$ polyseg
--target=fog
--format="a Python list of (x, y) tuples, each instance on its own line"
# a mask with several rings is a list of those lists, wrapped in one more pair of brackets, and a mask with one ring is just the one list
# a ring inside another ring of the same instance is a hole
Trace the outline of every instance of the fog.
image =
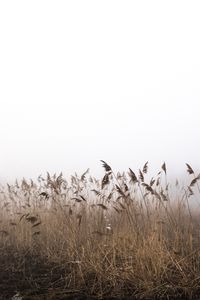
[(186, 172), (185, 162), (191, 164), (196, 171), (200, 169), (199, 153), (200, 147), (200, 123), (199, 119), (200, 105), (200, 48), (199, 31), (200, 25), (199, 10), (200, 6), (199, 1), (41, 1), (0, 1), (0, 79), (1, 83), (0, 94), (0, 135), (1, 139), (0, 150), (0, 180), (4, 182), (23, 177), (30, 178), (46, 172), (61, 172), (65, 174), (82, 173), (89, 167), (91, 174), (98, 176), (104, 173), (100, 161), (104, 160), (112, 166), (115, 171), (126, 170), (130, 167), (136, 171), (148, 160), (152, 174), (158, 171), (165, 160), (171, 176), (184, 176)]

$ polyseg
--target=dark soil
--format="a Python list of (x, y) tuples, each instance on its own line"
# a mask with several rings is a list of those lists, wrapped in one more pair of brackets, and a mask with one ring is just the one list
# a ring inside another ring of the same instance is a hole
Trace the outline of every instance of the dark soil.
[(42, 300), (47, 299), (52, 300), (56, 299), (63, 300), (76, 299), (78, 300), (85, 299), (84, 295), (77, 294), (76, 290), (70, 290), (66, 288), (65, 275), (66, 277), (66, 268), (63, 268), (45, 258), (27, 251), (20, 252), (15, 250), (10, 247), (0, 248), (0, 300), (9, 300), (18, 292), (23, 296), (23, 300)]

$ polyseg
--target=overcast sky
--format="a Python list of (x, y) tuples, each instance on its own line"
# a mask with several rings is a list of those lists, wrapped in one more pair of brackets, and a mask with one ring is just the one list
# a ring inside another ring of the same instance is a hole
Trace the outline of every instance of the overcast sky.
[(156, 171), (165, 160), (172, 172), (179, 174), (185, 171), (184, 163), (188, 162), (198, 170), (200, 165), (200, 1), (152, 1), (116, 1), (103, 0), (79, 1), (45, 1), (41, 0), (27, 1), (8, 1), (0, 1), (0, 176), (0, 180), (12, 180), (16, 177), (33, 177), (46, 172), (81, 173), (89, 167), (93, 175), (100, 174), (102, 168), (99, 160), (103, 159), (112, 165), (115, 170), (126, 170), (129, 166), (135, 171), (148, 160), (152, 169)]

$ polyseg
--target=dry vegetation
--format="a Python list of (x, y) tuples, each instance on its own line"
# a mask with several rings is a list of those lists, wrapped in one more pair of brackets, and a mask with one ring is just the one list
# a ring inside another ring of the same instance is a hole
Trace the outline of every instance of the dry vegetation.
[(47, 172), (46, 178), (39, 176), (37, 182), (23, 180), (12, 185), (1, 187), (0, 234), (0, 299), (11, 299), (18, 291), (23, 297), (19, 299), (157, 299), (199, 299), (200, 287), (200, 226), (198, 197), (199, 193), (198, 181), (200, 176), (195, 174), (191, 166), (187, 164), (189, 185), (185, 187), (180, 187), (178, 182), (171, 186), (167, 181), (166, 165), (162, 164), (161, 171), (153, 178), (148, 178), (148, 162), (136, 175), (131, 169), (126, 173), (114, 173), (109, 165), (102, 161), (105, 172), (103, 179), (99, 180), (91, 177), (88, 169), (80, 178), (76, 173), (67, 183), (62, 174), (50, 176)]

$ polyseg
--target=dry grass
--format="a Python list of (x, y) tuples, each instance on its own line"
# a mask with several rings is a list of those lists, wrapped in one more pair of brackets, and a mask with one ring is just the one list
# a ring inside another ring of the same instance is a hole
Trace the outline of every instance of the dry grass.
[(187, 187), (182, 187), (176, 182), (175, 187), (167, 182), (167, 169), (164, 163), (155, 178), (148, 179), (148, 162), (142, 167), (137, 176), (131, 168), (127, 173), (115, 174), (107, 163), (102, 161), (106, 173), (101, 181), (91, 177), (88, 169), (80, 178), (76, 173), (68, 183), (61, 174), (51, 176), (47, 173), (46, 179), (39, 176), (37, 182), (23, 180), (19, 183), (1, 188), (0, 233), (0, 266), (1, 270), (0, 277), (0, 289), (3, 295), (1, 299), (8, 299), (18, 291), (26, 299), (142, 299), (197, 299), (200, 292), (200, 210), (198, 201), (200, 176), (195, 174), (191, 166), (187, 164), (189, 183)]

